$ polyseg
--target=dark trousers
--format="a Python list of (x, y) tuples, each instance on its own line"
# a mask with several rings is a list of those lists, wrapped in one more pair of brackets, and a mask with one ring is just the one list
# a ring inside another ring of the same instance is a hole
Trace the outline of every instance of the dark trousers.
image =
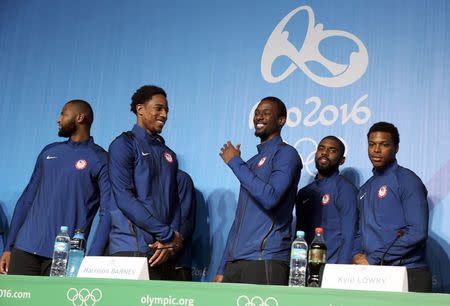
[(181, 281), (192, 281), (192, 271), (190, 268), (180, 267), (175, 268), (176, 280)]
[(432, 290), (432, 278), (429, 269), (424, 267), (425, 268), (417, 268), (407, 269), (408, 281), (408, 291), (411, 292), (431, 292)]
[[(152, 267), (148, 264), (149, 275), (149, 279), (154, 280), (177, 280), (175, 269), (175, 263), (173, 259), (168, 259), (167, 261), (157, 266)], [(112, 256), (129, 257), (146, 257), (148, 261), (152, 255), (147, 254), (138, 252), (127, 251), (118, 252), (113, 254)]]
[(49, 276), (52, 260), (51, 258), (44, 257), (26, 252), (15, 248), (12, 248), (8, 272), (9, 275), (21, 275), (44, 276)]
[(273, 285), (287, 285), (289, 276), (289, 265), (283, 261), (273, 260), (240, 260), (226, 264), (223, 282), (234, 283), (262, 284)]

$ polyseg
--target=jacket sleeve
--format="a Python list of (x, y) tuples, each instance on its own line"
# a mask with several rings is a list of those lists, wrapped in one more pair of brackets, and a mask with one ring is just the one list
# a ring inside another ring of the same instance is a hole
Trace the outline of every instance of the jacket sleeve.
[[(408, 253), (422, 246), (425, 242), (428, 236), (428, 225), (429, 211), (427, 197), (427, 190), (419, 178), (414, 175), (402, 175), (397, 178), (399, 182), (399, 192), (401, 204), (403, 208), (404, 214), (405, 226), (403, 230), (403, 234), (392, 246), (384, 257), (384, 261), (389, 262), (400, 260)], [(380, 262), (382, 257), (392, 242), (389, 243), (366, 256), (369, 264), (376, 264)]]
[(5, 246), (5, 251), (10, 251), (14, 246), (17, 235), (25, 220), (30, 209), (32, 205), (39, 186), (42, 174), (42, 156), (44, 149), (39, 155), (36, 162), (35, 167), (29, 182), (16, 204), (11, 222), (10, 230), (8, 235), (7, 242)]
[(352, 264), (353, 247), (353, 243), (356, 229), (357, 215), (356, 217), (357, 207), (357, 192), (356, 188), (350, 185), (346, 184), (342, 184), (338, 194), (337, 205), (340, 217), (340, 231), (342, 235), (342, 243), (339, 249), (339, 254), (337, 263), (342, 264)]
[(357, 254), (363, 253), (362, 245), (361, 228), (361, 224), (362, 220), (361, 216), (362, 206), (362, 199), (364, 198), (365, 194), (364, 192), (363, 194), (364, 186), (360, 188), (360, 189), (356, 196), (356, 224), (354, 236), (353, 241), (353, 246), (352, 257), (353, 257)]
[(100, 169), (99, 174), (97, 180), (100, 193), (99, 221), (97, 227), (96, 232), (93, 238), (88, 254), (90, 256), (98, 256), (105, 255), (106, 250), (109, 240), (109, 235), (111, 228), (110, 212), (111, 206), (110, 202), (111, 200), (111, 187), (109, 180), (108, 173), (107, 156), (104, 160), (100, 161)]
[(179, 198), (181, 207), (181, 219), (180, 232), (185, 240), (191, 240), (195, 225), (196, 200), (195, 193), (195, 189), (192, 180), (188, 174), (180, 170), (177, 175), (178, 187)]
[(109, 151), (109, 175), (111, 183), (112, 192), (118, 207), (129, 220), (145, 231), (152, 234), (157, 240), (166, 243), (170, 242), (174, 234), (174, 230), (168, 225), (164, 224), (154, 217), (152, 213), (146, 206), (151, 207), (154, 205), (151, 198), (142, 199), (138, 199), (135, 194), (135, 185), (133, 177), (135, 162), (135, 151), (132, 143), (123, 137), (118, 137), (111, 145)]
[(230, 254), (230, 250), (232, 242), (233, 243), (236, 236), (235, 234), (236, 232), (236, 225), (237, 227), (236, 221), (237, 223), (236, 218), (235, 218), (228, 235), (227, 241), (218, 269), (216, 274), (219, 275), (224, 275), (224, 272), (227, 264), (230, 260), (231, 255)]
[(262, 207), (263, 208), (268, 211), (272, 209), (277, 205), (288, 190), (293, 184), (297, 185), (302, 166), (300, 158), (298, 154), (295, 150), (291, 150), (286, 147), (286, 149), (278, 150), (273, 157), (272, 166), (272, 172), (268, 182), (261, 180), (239, 156), (233, 157), (228, 163), (229, 166), (233, 171), (241, 184)]

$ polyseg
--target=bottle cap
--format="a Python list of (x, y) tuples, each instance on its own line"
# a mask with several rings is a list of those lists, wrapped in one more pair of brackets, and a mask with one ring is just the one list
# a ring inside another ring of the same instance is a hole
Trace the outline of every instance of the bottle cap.
[(296, 237), (299, 238), (304, 238), (305, 234), (304, 231), (297, 231), (296, 233)]
[(74, 238), (80, 239), (84, 239), (84, 234), (83, 230), (79, 229), (77, 229), (76, 231), (75, 229)]
[(317, 227), (315, 230), (315, 234), (317, 235), (318, 234), (322, 235), (324, 232), (323, 228), (321, 227)]
[(68, 231), (68, 226), (64, 226), (64, 225), (60, 227), (60, 231)]

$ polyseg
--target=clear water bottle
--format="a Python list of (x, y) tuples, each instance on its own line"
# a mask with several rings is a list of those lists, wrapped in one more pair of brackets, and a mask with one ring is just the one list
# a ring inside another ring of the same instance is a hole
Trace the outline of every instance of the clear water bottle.
[(322, 227), (317, 227), (315, 230), (315, 237), (312, 242), (310, 246), (309, 254), (308, 259), (308, 287), (320, 287), (321, 283), (321, 274), (326, 263), (327, 257), (327, 248), (324, 239), (323, 235), (324, 231)]
[(66, 269), (69, 250), (70, 242), (70, 238), (68, 232), (68, 226), (61, 226), (60, 231), (57, 235), (55, 239), (54, 250), (51, 268), (50, 276), (55, 276), (62, 277), (66, 275)]
[(307, 264), (307, 260), (308, 246), (304, 238), (304, 231), (297, 231), (296, 234), (297, 238), (293, 241), (291, 251), (290, 267), (289, 284), (290, 287), (305, 287), (306, 277)]
[(73, 238), (70, 243), (71, 245), (67, 267), (66, 276), (71, 277), (76, 277), (81, 264), (85, 254), (85, 248), (86, 242), (84, 236), (83, 230), (76, 230)]

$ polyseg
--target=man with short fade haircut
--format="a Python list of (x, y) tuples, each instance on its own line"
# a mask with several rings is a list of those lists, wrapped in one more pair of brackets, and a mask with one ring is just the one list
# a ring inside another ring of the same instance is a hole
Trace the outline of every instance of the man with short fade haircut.
[(113, 141), (109, 148), (110, 159), (109, 163), (111, 184), (115, 200), (110, 211), (111, 223), (111, 231), (109, 235), (109, 245), (108, 253), (115, 256), (135, 256), (148, 258), (150, 279), (172, 280), (176, 279), (174, 254), (182, 247), (182, 238), (180, 234), (180, 207), (177, 182), (178, 163), (175, 153), (167, 146), (160, 134), (166, 122), (168, 113), (168, 105), (166, 92), (162, 88), (150, 85), (146, 85), (138, 89), (132, 97), (131, 110), (136, 116), (136, 123), (131, 131), (124, 132)]
[(424, 292), (431, 292), (431, 275), (426, 264), (425, 259), (429, 212), (426, 188), (419, 177), (412, 171), (397, 164), (396, 155), (399, 149), (400, 136), (397, 129), (393, 124), (385, 122), (378, 122), (371, 127), (367, 135), (368, 143), (368, 155), (373, 167), (373, 175), (360, 189), (358, 196), (359, 224), (355, 242), (353, 263), (359, 264), (402, 266), (407, 267), (409, 291)]
[(235, 218), (229, 234), (226, 246), (218, 272), (215, 278), (216, 282), (250, 283), (257, 284), (284, 285), (288, 283), (290, 248), (293, 237), (292, 228), (292, 215), (302, 164), (297, 151), (291, 146), (283, 142), (280, 134), (287, 117), (286, 107), (282, 101), (275, 97), (265, 97), (258, 105), (255, 111), (253, 121), (255, 129), (255, 135), (260, 138), (261, 143), (257, 147), (258, 153), (246, 162), (240, 158), (240, 144), (235, 146), (229, 141), (221, 147), (220, 155), (225, 163), (230, 167), (241, 184), (238, 203)]
[(93, 219), (99, 207), (102, 211), (110, 197), (110, 186), (108, 177), (107, 162), (108, 158), (106, 151), (96, 144), (90, 134), (90, 130), (93, 119), (93, 112), (91, 106), (84, 100), (72, 100), (65, 104), (57, 121), (59, 126), (58, 136), (70, 139), (63, 142), (57, 142), (47, 145), (38, 156), (34, 171), (27, 186), (16, 204), (6, 247), (0, 262), (0, 272), (4, 274), (37, 275), (49, 275), (54, 245), (54, 240), (62, 225), (68, 226), (68, 232), (71, 237), (76, 229), (80, 229), (85, 232), (85, 236), (88, 237)]
[(315, 163), (317, 171), (314, 181), (299, 191), (296, 202), (297, 230), (303, 230), (305, 233), (305, 239), (310, 245), (315, 235), (315, 227), (324, 227), (324, 237), (327, 247), (327, 263), (340, 264), (350, 264), (352, 261), (352, 250), (357, 218), (356, 211), (357, 188), (344, 177), (339, 174), (339, 167), (345, 163), (345, 147), (342, 141), (338, 138), (334, 136), (326, 136), (320, 141), (315, 154)]

